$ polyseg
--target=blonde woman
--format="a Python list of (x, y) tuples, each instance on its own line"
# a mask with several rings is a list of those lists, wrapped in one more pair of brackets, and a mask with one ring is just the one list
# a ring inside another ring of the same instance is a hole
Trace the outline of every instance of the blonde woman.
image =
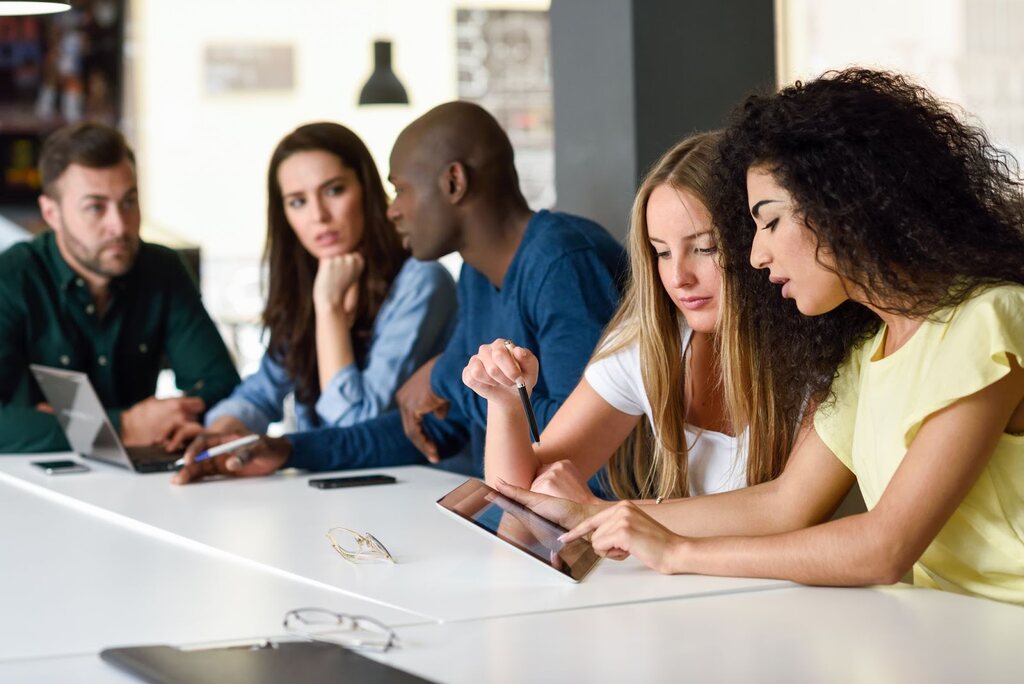
[[(493, 486), (500, 480), (585, 504), (597, 502), (584, 483), (607, 464), (612, 492), (621, 499), (662, 500), (727, 491), (773, 479), (780, 473), (797, 427), (795, 419), (781, 420), (749, 449), (730, 420), (721, 385), (721, 372), (715, 334), (721, 303), (721, 275), (707, 198), (718, 133), (706, 133), (681, 140), (660, 159), (641, 185), (634, 203), (628, 243), (631, 277), (622, 305), (603, 336), (582, 380), (543, 432), (538, 443), (531, 446), (527, 422), (515, 388), (520, 379), (530, 390), (538, 377), (539, 360), (526, 348), (508, 347), (502, 339), (481, 347), (463, 371), (463, 382), (488, 401), (484, 478)], [(793, 410), (781, 410), (779, 415), (797, 415)]]

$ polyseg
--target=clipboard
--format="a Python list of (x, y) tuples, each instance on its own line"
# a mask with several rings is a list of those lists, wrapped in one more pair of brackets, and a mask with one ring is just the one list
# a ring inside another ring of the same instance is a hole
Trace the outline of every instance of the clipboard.
[(145, 681), (160, 684), (267, 684), (285, 682), (292, 684), (320, 683), (329, 681), (378, 682), (385, 684), (411, 684), (429, 681), (362, 655), (339, 645), (322, 642), (291, 641), (267, 642), (248, 645), (189, 650), (163, 645), (105, 648), (100, 655), (104, 661)]

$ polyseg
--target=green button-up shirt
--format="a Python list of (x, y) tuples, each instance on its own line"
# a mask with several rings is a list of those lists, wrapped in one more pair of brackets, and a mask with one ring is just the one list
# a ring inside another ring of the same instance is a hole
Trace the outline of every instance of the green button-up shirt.
[(134, 266), (128, 274), (112, 280), (107, 310), (101, 317), (86, 283), (71, 269), (60, 254), (52, 231), (14, 246), (0, 255), (0, 453), (68, 450), (67, 442), (54, 416), (34, 409), (44, 399), (28, 367), (32, 363), (86, 372), (119, 432), (121, 411), (152, 395), (165, 354), (181, 388), (203, 398), (208, 408), (227, 396), (240, 380), (223, 341), (200, 300), (199, 292), (179, 256), (167, 247), (142, 243)]

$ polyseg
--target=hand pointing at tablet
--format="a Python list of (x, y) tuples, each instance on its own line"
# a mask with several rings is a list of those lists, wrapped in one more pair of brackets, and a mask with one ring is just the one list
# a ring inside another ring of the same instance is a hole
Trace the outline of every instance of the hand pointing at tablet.
[(589, 534), (591, 545), (600, 556), (622, 561), (632, 555), (652, 569), (663, 574), (673, 574), (681, 571), (677, 555), (684, 550), (686, 539), (669, 530), (642, 511), (635, 503), (624, 501), (613, 505), (582, 522), (560, 538), (566, 544)]
[(541, 494), (511, 485), (499, 478), (496, 484), (496, 489), (505, 496), (529, 508), (543, 517), (556, 523), (567, 529), (572, 529), (583, 521), (607, 507), (611, 503), (580, 504), (567, 499), (562, 499)]
[(598, 555), (620, 561), (632, 554), (650, 568), (666, 574), (678, 571), (678, 564), (671, 559), (685, 543), (685, 539), (673, 533), (642, 511), (640, 507), (631, 502), (581, 504), (525, 490), (499, 481), (497, 488), (501, 493), (570, 530), (559, 539), (566, 544), (589, 535), (591, 544)]

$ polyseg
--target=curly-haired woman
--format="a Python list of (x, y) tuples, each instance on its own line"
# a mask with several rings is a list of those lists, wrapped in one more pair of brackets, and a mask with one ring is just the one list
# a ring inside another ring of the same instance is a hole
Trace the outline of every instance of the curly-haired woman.
[[(809, 584), (858, 585), (895, 582), (913, 567), (916, 584), (1024, 604), (1024, 202), (1015, 163), (992, 147), (983, 131), (964, 124), (928, 92), (899, 76), (852, 68), (771, 95), (750, 97), (737, 111), (724, 137), (712, 205), (725, 269), (724, 347), (727, 388), (750, 388), (748, 398), (737, 398), (739, 418), (759, 413), (761, 363), (779, 366), (817, 402), (781, 477), (744, 490), (653, 507), (657, 521), (627, 503), (600, 512), (570, 531), (568, 539), (590, 533), (598, 552), (617, 558), (632, 554), (659, 571), (784, 578)], [(856, 478), (870, 510), (862, 515), (824, 522)], [(509, 491), (549, 514), (557, 514), (562, 502)]]

